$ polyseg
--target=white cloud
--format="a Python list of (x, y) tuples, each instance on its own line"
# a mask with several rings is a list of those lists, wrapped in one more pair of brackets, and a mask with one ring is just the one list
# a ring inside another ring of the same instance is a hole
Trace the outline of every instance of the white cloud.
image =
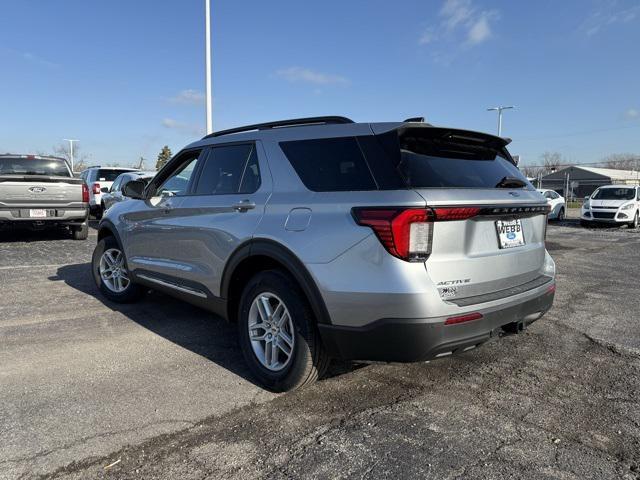
[(176, 96), (169, 98), (169, 102), (173, 103), (187, 105), (196, 105), (201, 106), (205, 100), (205, 96), (203, 92), (197, 90), (191, 89), (186, 89), (179, 92)]
[(451, 43), (457, 43), (463, 46), (474, 46), (484, 42), (493, 36), (492, 25), (500, 16), (496, 10), (482, 10), (475, 6), (471, 0), (445, 0), (438, 14), (439, 18), (438, 23), (427, 27), (420, 36), (418, 41), (418, 45), (426, 45), (438, 42)]
[(640, 118), (640, 111), (634, 108), (629, 108), (624, 114), (625, 118), (631, 120)]
[(582, 31), (588, 36), (593, 36), (614, 25), (628, 24), (640, 18), (640, 5), (636, 5), (629, 7), (619, 7), (619, 0), (602, 0), (600, 8), (592, 12), (583, 23), (581, 27)]
[(275, 71), (275, 76), (291, 82), (302, 82), (317, 85), (345, 85), (349, 84), (349, 80), (343, 76), (315, 71), (308, 68), (293, 66)]
[(480, 44), (492, 36), (492, 32), (489, 21), (490, 15), (488, 14), (483, 14), (479, 19), (472, 24), (468, 32), (467, 37), (467, 42), (472, 45)]
[(200, 125), (184, 123), (171, 118), (164, 118), (161, 123), (164, 127), (178, 131), (184, 133), (191, 135), (204, 135), (204, 129)]
[(467, 24), (473, 15), (474, 9), (471, 4), (471, 0), (445, 0), (445, 1), (440, 11), (440, 15), (443, 19), (445, 29), (452, 30), (462, 24)]

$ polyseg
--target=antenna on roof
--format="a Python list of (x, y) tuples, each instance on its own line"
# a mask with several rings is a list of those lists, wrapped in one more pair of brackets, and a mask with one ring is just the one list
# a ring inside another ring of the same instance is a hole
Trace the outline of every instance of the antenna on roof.
[(425, 123), (425, 117), (412, 117), (404, 120), (405, 123)]

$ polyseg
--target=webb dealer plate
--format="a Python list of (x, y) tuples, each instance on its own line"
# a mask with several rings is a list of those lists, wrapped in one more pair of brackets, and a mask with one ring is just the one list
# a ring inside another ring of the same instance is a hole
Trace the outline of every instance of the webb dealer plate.
[(518, 220), (503, 221), (499, 220), (495, 222), (499, 240), (500, 249), (512, 248), (525, 245), (522, 225), (521, 220), (517, 219)]

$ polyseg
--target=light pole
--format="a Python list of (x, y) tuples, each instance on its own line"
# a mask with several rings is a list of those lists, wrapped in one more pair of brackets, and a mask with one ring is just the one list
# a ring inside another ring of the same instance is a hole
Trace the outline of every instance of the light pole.
[(498, 136), (501, 136), (502, 124), (502, 111), (507, 109), (511, 109), (516, 108), (513, 106), (497, 106), (499, 107), (495, 107), (487, 108), (487, 111), (497, 111), (498, 113)]
[(206, 97), (206, 135), (211, 134), (213, 130), (212, 101), (212, 90), (211, 67), (211, 21), (210, 0), (205, 0), (205, 61)]
[(73, 142), (77, 142), (80, 140), (74, 139), (62, 139), (69, 142), (70, 150), (70, 156), (71, 170), (73, 173), (74, 169), (74, 165), (73, 148)]

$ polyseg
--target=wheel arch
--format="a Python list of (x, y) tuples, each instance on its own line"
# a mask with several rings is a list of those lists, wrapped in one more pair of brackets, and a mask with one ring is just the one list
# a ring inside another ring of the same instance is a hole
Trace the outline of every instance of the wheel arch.
[(285, 271), (297, 282), (305, 296), (311, 308), (318, 323), (331, 324), (330, 318), (325, 303), (313, 278), (302, 262), (286, 247), (274, 241), (265, 239), (255, 239), (247, 242), (237, 248), (228, 261), (223, 273), (220, 293), (222, 298), (226, 299), (227, 309), (227, 319), (234, 323), (237, 319), (240, 297), (247, 282), (252, 276), (262, 271), (273, 269), (279, 269)]

